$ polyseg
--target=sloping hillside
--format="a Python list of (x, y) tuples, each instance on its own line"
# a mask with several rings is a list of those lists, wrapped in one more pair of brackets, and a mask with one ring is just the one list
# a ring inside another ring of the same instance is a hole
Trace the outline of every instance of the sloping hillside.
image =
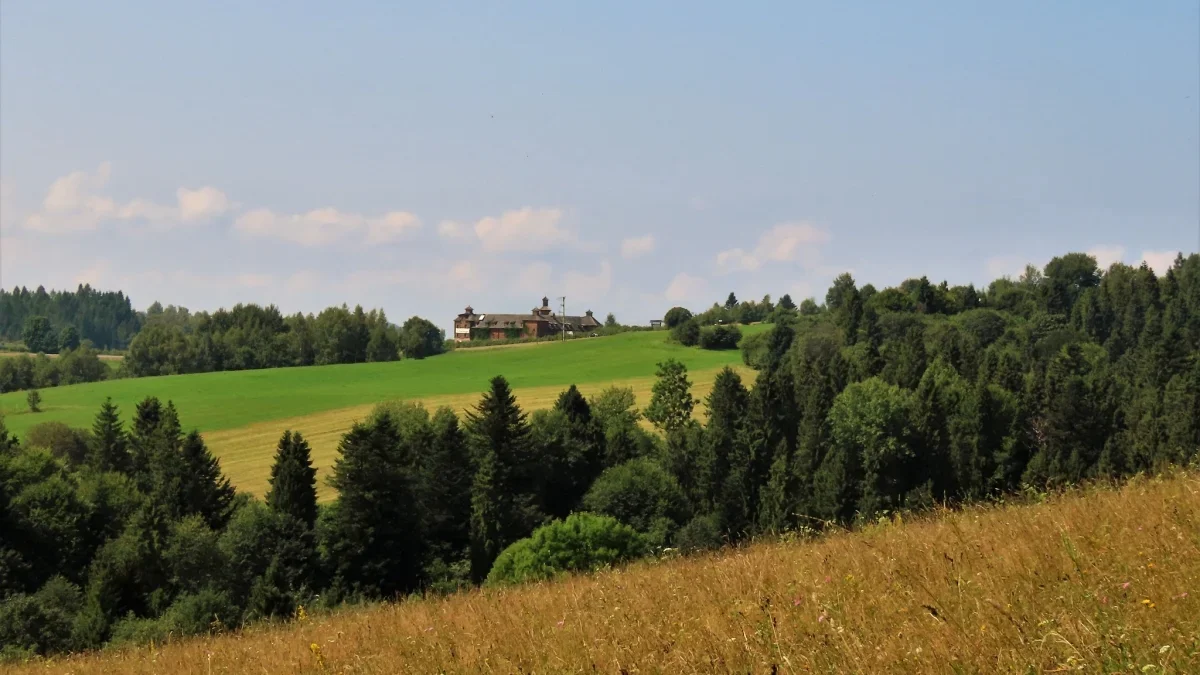
[(307, 617), (285, 626), (24, 666), (13, 672), (133, 673), (393, 673), (736, 672), (740, 673), (861, 672), (942, 673), (1052, 672), (1198, 672), (1200, 661), (1200, 479), (1194, 473), (1159, 479), (1139, 479), (1118, 490), (1093, 488), (1033, 505), (980, 507), (906, 523), (890, 522), (812, 542), (767, 543), (709, 556), (641, 564), (622, 570), (505, 591), (477, 591), (441, 600), (423, 600)]

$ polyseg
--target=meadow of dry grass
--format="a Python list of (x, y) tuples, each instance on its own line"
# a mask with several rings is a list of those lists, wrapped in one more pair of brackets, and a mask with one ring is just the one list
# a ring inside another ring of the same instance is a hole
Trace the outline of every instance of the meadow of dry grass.
[(123, 649), (12, 668), (14, 673), (375, 673), (712, 673), (886, 672), (913, 673), (1200, 672), (1200, 477), (1193, 473), (1136, 481), (1119, 490), (1091, 488), (1034, 505), (978, 507), (902, 523), (890, 522), (809, 542), (764, 543), (696, 558), (641, 563), (625, 569), (513, 589), (476, 591), (452, 597), (348, 610), (330, 615), (309, 616), (296, 623), (162, 645)]
[[(284, 430), (300, 431), (311, 445), (313, 462), (318, 471), (318, 489), (321, 500), (330, 500), (336, 495), (325, 483), (337, 454), (337, 447), (341, 438), (356, 422), (364, 420), (376, 404), (363, 405), (319, 412), (303, 416), (267, 421), (236, 428), (203, 433), (205, 441), (219, 459), (223, 471), (238, 489), (262, 496), (267, 490), (276, 445)], [(584, 396), (591, 396), (610, 386), (630, 387), (634, 392), (639, 408), (644, 408), (649, 402), (655, 377), (650, 376), (577, 385)], [(514, 392), (520, 405), (527, 411), (552, 407), (565, 386), (518, 387)], [(481, 395), (478, 391), (469, 393), (421, 397), (417, 399), (432, 411), (441, 406), (448, 406), (461, 413), (477, 405)], [(690, 373), (693, 394), (702, 400), (711, 392), (719, 367)], [(752, 384), (754, 372), (743, 366), (734, 366), (748, 384)], [(704, 416), (704, 405), (698, 405), (696, 411), (697, 418)]]

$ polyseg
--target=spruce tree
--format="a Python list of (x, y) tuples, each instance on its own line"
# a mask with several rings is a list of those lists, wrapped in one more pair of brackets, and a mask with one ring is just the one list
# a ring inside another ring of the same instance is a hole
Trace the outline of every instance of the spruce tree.
[(786, 445), (782, 443), (777, 447), (767, 482), (760, 494), (758, 514), (758, 529), (763, 532), (777, 534), (795, 526), (797, 507), (799, 501), (796, 491), (796, 478)]
[(569, 388), (561, 393), (556, 401), (555, 408), (565, 413), (573, 424), (587, 424), (591, 422), (591, 414), (590, 405), (573, 383)]
[(535, 499), (535, 471), (529, 460), (529, 431), (525, 414), (521, 411), (505, 379), (499, 376), (492, 379), (489, 391), (484, 394), (475, 410), (468, 413), (466, 427), (469, 444), (478, 467), (472, 487), (470, 540), (471, 544), (471, 575), (477, 581), (484, 580), (496, 557), (509, 544), (528, 535), (541, 519)]
[[(556, 448), (541, 448), (542, 452), (551, 451), (538, 460), (547, 471), (543, 475), (547, 482), (542, 491), (548, 516), (564, 518), (573, 510), (593, 482), (605, 467), (605, 446), (602, 431), (593, 420), (589, 403), (573, 384), (572, 385), (559, 396), (554, 409), (563, 415), (565, 420), (565, 438), (555, 443)], [(556, 498), (550, 499), (550, 493), (556, 493)]]
[(151, 459), (157, 441), (155, 437), (160, 427), (162, 421), (163, 409), (159, 400), (154, 397), (148, 397), (136, 405), (132, 428), (129, 438), (129, 446), (132, 471), (139, 476), (139, 481), (145, 487), (146, 476), (149, 471)]
[(227, 477), (223, 475), (218, 460), (211, 454), (198, 431), (193, 430), (184, 438), (180, 449), (185, 478), (184, 486), (185, 496), (184, 502), (185, 506), (184, 515), (196, 514), (201, 516), (211, 528), (218, 531), (222, 529), (230, 516), (230, 507), (236, 492)]
[(288, 431), (284, 432), (278, 444), (269, 482), (270, 486), (265, 500), (269, 507), (278, 514), (293, 518), (310, 530), (314, 527), (317, 514), (316, 470), (312, 467), (310, 446), (300, 433)]
[(725, 482), (730, 469), (730, 459), (745, 423), (749, 395), (738, 374), (727, 366), (716, 377), (712, 390), (706, 400), (708, 415), (701, 452), (698, 461), (698, 495), (701, 501), (700, 507), (703, 512), (716, 512), (722, 498)]
[(412, 467), (413, 463), (390, 416), (381, 414), (369, 422), (356, 424), (342, 439), (330, 483), (338, 492), (338, 499), (332, 511), (328, 549), (336, 584), (348, 591), (360, 593), (368, 597), (393, 597), (420, 587), (425, 556), (424, 535)]
[(129, 472), (133, 466), (128, 447), (128, 439), (119, 416), (119, 411), (110, 398), (106, 398), (92, 426), (91, 447), (91, 465), (102, 471), (114, 471)]
[(436, 411), (432, 420), (434, 437), (431, 451), (419, 459), (421, 464), (420, 485), (431, 557), (449, 564), (466, 556), (469, 547), (471, 514), (471, 494), (474, 469), (466, 441), (457, 417), (451, 409), (444, 407)]

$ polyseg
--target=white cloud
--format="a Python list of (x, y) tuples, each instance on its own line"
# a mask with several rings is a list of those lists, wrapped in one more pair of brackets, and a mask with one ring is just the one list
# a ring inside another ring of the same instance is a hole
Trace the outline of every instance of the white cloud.
[(1102, 245), (1091, 247), (1086, 253), (1096, 259), (1098, 267), (1105, 272), (1112, 264), (1123, 261), (1125, 253), (1125, 248), (1121, 246), (1111, 245)]
[(367, 243), (374, 244), (390, 242), (403, 236), (410, 230), (414, 230), (420, 228), (420, 220), (412, 213), (397, 211), (386, 213), (382, 218), (367, 221)]
[(177, 191), (180, 215), (183, 220), (197, 220), (219, 215), (229, 210), (232, 206), (224, 193), (212, 187), (207, 186), (194, 190), (180, 187)]
[(497, 217), (486, 217), (478, 221), (474, 226), (474, 230), (484, 249), (492, 252), (511, 251), (533, 252), (543, 251), (573, 239), (572, 234), (559, 226), (564, 212), (557, 208), (538, 208), (526, 207), (521, 209), (507, 211)]
[(1159, 276), (1165, 275), (1168, 270), (1173, 266), (1175, 259), (1179, 253), (1178, 251), (1143, 251), (1140, 258)]
[(327, 207), (300, 214), (277, 214), (269, 209), (261, 208), (246, 212), (237, 218), (234, 224), (235, 229), (249, 236), (281, 239), (312, 247), (331, 244), (350, 236), (365, 232), (365, 241), (371, 244), (386, 243), (397, 239), (409, 231), (420, 227), (420, 220), (411, 213), (394, 211), (375, 218), (369, 218), (353, 213), (346, 213)]
[(757, 270), (760, 266), (760, 261), (756, 256), (749, 254), (740, 248), (735, 248), (718, 253), (717, 258), (717, 263), (718, 269), (725, 272), (736, 271), (750, 271)]
[(135, 198), (123, 204), (102, 193), (112, 174), (111, 163), (105, 162), (98, 166), (94, 173), (75, 171), (54, 181), (48, 189), (40, 211), (28, 217), (25, 222), (26, 229), (50, 233), (58, 233), (94, 230), (104, 222), (117, 221), (145, 222), (157, 226), (169, 226), (180, 222), (203, 220), (223, 213), (231, 207), (224, 193), (212, 187), (206, 186), (194, 190), (182, 187), (176, 191), (176, 205), (160, 204), (144, 198)]
[(437, 232), (441, 237), (449, 239), (460, 239), (467, 236), (467, 227), (458, 222), (450, 220), (442, 220), (437, 227)]
[(655, 248), (655, 237), (651, 234), (640, 237), (623, 239), (621, 246), (621, 255), (624, 259), (629, 260), (651, 253)]
[(757, 270), (765, 263), (799, 262), (802, 266), (809, 267), (816, 265), (819, 261), (819, 247), (829, 241), (831, 237), (828, 231), (805, 222), (793, 222), (776, 225), (761, 235), (753, 252), (747, 252), (739, 247), (717, 253), (717, 267), (720, 272), (749, 271)]
[(675, 276), (666, 289), (664, 294), (667, 300), (678, 303), (701, 300), (707, 291), (708, 285), (704, 279), (684, 273), (680, 273)]

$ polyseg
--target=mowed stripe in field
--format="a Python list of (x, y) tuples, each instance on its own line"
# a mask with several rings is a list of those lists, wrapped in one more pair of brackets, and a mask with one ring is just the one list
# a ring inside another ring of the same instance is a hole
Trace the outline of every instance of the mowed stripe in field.
[[(322, 501), (333, 499), (333, 490), (325, 485), (341, 438), (354, 424), (367, 418), (377, 402), (299, 416), (266, 421), (235, 428), (203, 433), (205, 441), (220, 461), (222, 469), (238, 489), (262, 496), (266, 492), (276, 445), (284, 430), (300, 431), (312, 447), (313, 464), (318, 469), (318, 487)], [(641, 377), (577, 385), (584, 396), (591, 396), (610, 386), (631, 387), (640, 408), (644, 408), (650, 399), (655, 377)], [(552, 407), (565, 386), (518, 387), (514, 391), (520, 405), (527, 411)], [(461, 414), (478, 404), (482, 391), (462, 394), (438, 395), (408, 399), (420, 402), (431, 410), (446, 405)], [(694, 395), (703, 400), (711, 390), (719, 368), (690, 372)], [(737, 365), (736, 369), (748, 386), (754, 373), (747, 368)], [(702, 404), (697, 411), (698, 415), (703, 413)]]

